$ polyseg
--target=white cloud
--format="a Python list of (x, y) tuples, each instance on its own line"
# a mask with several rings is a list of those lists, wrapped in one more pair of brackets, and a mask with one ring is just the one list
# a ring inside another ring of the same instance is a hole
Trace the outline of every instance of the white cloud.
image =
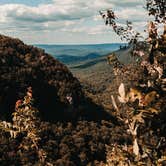
[(101, 0), (96, 0), (92, 1), (92, 0), (86, 2), (81, 0), (80, 1), (72, 0), (62, 1), (58, 0), (54, 0), (54, 3), (50, 4), (42, 4), (36, 7), (28, 6), (20, 4), (11, 4), (1, 5), (0, 8), (0, 18), (2, 18), (0, 21), (9, 19), (18, 20), (23, 21), (21, 20), (32, 22), (45, 22), (49, 21), (68, 20), (75, 20), (83, 18), (90, 17), (96, 13), (96, 12), (102, 8), (106, 8), (107, 6), (111, 6), (112, 8), (112, 4), (108, 3), (106, 0), (100, 1)]
[(13, 31), (12, 33), (21, 31), (25, 33), (25, 34), (35, 32), (45, 32), (54, 33), (59, 31), (63, 32), (76, 34), (87, 33), (87, 35), (106, 34), (110, 28), (108, 28), (103, 25), (103, 21), (99, 15), (98, 11), (100, 10), (112, 8), (117, 14), (120, 19), (119, 20), (120, 23), (124, 23), (126, 19), (127, 20), (139, 22), (145, 21), (145, 12), (142, 5), (145, 0), (124, 0), (120, 1), (116, 0), (86, 0), (88, 1), (82, 0), (52, 0), (52, 3), (45, 4), (41, 4), (37, 6), (29, 6), (22, 4), (15, 4), (9, 3), (11, 4), (0, 5), (0, 24), (1, 28), (0, 29), (1, 33), (5, 32), (5, 33)]
[(130, 20), (134, 22), (134, 21), (138, 21), (147, 20), (148, 18), (146, 14), (146, 13), (145, 9), (141, 6), (137, 6), (134, 8), (121, 8), (115, 11), (117, 13), (118, 17), (119, 18), (125, 20)]
[(105, 34), (103, 33), (108, 34), (109, 34), (110, 28), (108, 30), (108, 26), (106, 29), (104, 26), (97, 26), (95, 27), (94, 27), (88, 30), (88, 34), (92, 35), (101, 34)]

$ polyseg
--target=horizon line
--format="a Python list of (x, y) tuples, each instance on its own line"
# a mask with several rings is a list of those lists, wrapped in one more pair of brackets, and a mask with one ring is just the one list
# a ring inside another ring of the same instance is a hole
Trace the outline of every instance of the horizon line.
[(30, 45), (58, 45), (56, 46), (60, 45), (58, 46), (65, 45), (70, 45), (68, 46), (72, 45), (70, 46), (75, 45), (100, 45), (113, 44), (128, 44), (124, 42), (116, 42), (114, 43), (59, 43), (61, 44), (55, 43), (51, 43), (45, 44), (47, 43), (43, 44), (41, 43), (33, 44)]

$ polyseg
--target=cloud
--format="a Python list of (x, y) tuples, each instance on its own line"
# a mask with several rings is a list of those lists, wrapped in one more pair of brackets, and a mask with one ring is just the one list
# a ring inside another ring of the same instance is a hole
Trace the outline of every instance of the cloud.
[(112, 3), (116, 6), (121, 7), (134, 7), (142, 5), (141, 6), (145, 3), (145, 0), (120, 0), (122, 1), (114, 0), (107, 0)]
[(137, 6), (133, 8), (120, 8), (114, 12), (117, 13), (117, 17), (121, 19), (122, 20), (129, 20), (135, 22), (139, 21), (146, 20), (148, 19), (148, 15), (147, 17), (145, 9), (141, 6)]
[(90, 17), (93, 15), (97, 14), (98, 11), (107, 8), (112, 8), (128, 6), (137, 6), (138, 2), (138, 0), (134, 1), (134, 2), (130, 0), (120, 1), (120, 2), (113, 0), (88, 0), (90, 1), (78, 0), (80, 1), (72, 0), (63, 1), (57, 0), (53, 0), (53, 3), (47, 4), (41, 4), (36, 7), (23, 5), (24, 4), (10, 4), (0, 5), (0, 18), (2, 18), (0, 21), (2, 21), (10, 19), (31, 22), (45, 22), (49, 21), (70, 20), (77, 20), (83, 18)]
[(80, 27), (68, 28), (64, 28), (60, 30), (64, 32), (81, 33), (84, 33), (90, 35), (105, 34), (109, 34), (111, 30), (110, 27), (107, 27), (103, 25), (96, 25), (98, 26), (90, 27), (84, 26)]
[(104, 34), (108, 33), (108, 28), (103, 25), (103, 21), (99, 15), (98, 11), (101, 10), (112, 8), (120, 19), (117, 20), (121, 23), (123, 23), (127, 20), (134, 21), (141, 24), (143, 18), (145, 23), (145, 12), (142, 5), (145, 0), (124, 0), (120, 1), (114, 0), (87, 0), (89, 1), (81, 0), (52, 0), (52, 2), (36, 5), (38, 6), (29, 6), (23, 3), (21, 4), (12, 4), (12, 2), (7, 4), (0, 4), (0, 26), (1, 26), (0, 30), (2, 33), (10, 31), (17, 32), (21, 31), (26, 33), (37, 32), (48, 32), (52, 33), (58, 31), (71, 33), (76, 34), (87, 33), (87, 35)]
[[(11, 4), (1, 5), (0, 8), (0, 16), (2, 21), (10, 19), (23, 21), (32, 22), (45, 22), (50, 21), (69, 20), (77, 20), (88, 17), (92, 16), (97, 10), (101, 8), (102, 4), (99, 0), (94, 1), (93, 5), (89, 2), (79, 1), (79, 2), (71, 0), (65, 1), (55, 0), (54, 3), (50, 4), (42, 4), (36, 7), (28, 6), (20, 4)], [(108, 4), (103, 2), (103, 5), (105, 5), (105, 7), (110, 4)]]
[(66, 1), (54, 0), (53, 3), (47, 4), (41, 4), (35, 7), (33, 6), (27, 6), (23, 4), (10, 4), (0, 5), (0, 16), (1, 32), (3, 28), (4, 29), (15, 29), (23, 31), (23, 30), (28, 31), (26, 30), (37, 31), (45, 31), (60, 29), (64, 27), (70, 27), (84, 19), (91, 17), (97, 14), (98, 10), (104, 5), (105, 7), (110, 4), (103, 0), (103, 4), (102, 6), (101, 1), (97, 0), (93, 1), (93, 5), (92, 6), (92, 1), (87, 1), (89, 2), (82, 1), (70, 0)]

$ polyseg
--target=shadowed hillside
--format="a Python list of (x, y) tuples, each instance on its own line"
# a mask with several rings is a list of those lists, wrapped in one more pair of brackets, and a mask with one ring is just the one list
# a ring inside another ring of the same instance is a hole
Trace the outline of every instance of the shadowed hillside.
[(60, 113), (65, 109), (67, 109), (69, 104), (66, 98), (67, 93), (68, 94), (72, 95), (73, 101), (76, 108), (80, 102), (82, 95), (81, 87), (78, 80), (74, 78), (71, 72), (67, 68), (67, 67), (47, 54), (42, 50), (35, 47), (26, 45), (18, 39), (14, 39), (1, 35), (0, 38), (0, 100), (0, 106), (1, 114), (3, 111), (4, 118), (9, 118), (9, 115), (14, 108), (14, 105), (17, 100), (25, 95), (25, 91), (28, 86), (32, 86), (34, 90), (34, 94), (37, 105), (46, 119), (53, 116), (56, 117), (57, 112)]
[[(24, 98), (27, 87), (31, 86), (33, 89), (35, 102), (35, 106), (39, 109), (42, 116), (45, 120), (63, 120), (63, 121), (75, 118), (80, 115), (84, 117), (83, 118), (88, 120), (93, 119), (109, 119), (109, 115), (100, 107), (91, 102), (88, 98), (84, 97), (79, 81), (75, 78), (65, 65), (56, 60), (48, 54), (44, 52), (44, 50), (31, 46), (26, 45), (18, 39), (14, 39), (1, 35), (0, 38), (0, 88), (0, 105), (1, 119), (10, 120), (11, 114), (14, 110), (15, 102), (19, 99)], [(68, 101), (71, 99), (73, 101)]]

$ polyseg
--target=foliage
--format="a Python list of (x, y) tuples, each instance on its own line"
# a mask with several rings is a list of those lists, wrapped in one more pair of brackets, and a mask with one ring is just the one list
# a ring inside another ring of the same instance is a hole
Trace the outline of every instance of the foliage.
[[(111, 121), (107, 121), (103, 120), (98, 123), (93, 121), (80, 120), (73, 122), (58, 122), (54, 124), (47, 122), (41, 122), (39, 112), (33, 105), (34, 101), (31, 87), (29, 87), (26, 95), (23, 100), (17, 100), (15, 107), (15, 112), (13, 112), (13, 118), (11, 123), (5, 121), (0, 123), (1, 126), (0, 131), (0, 141), (4, 148), (0, 147), (0, 165), (11, 165), (11, 163), (14, 165), (44, 165), (48, 166), (57, 165), (95, 165), (101, 162), (105, 162), (106, 158), (106, 149), (105, 145), (115, 141), (119, 143), (126, 142), (130, 142), (130, 137), (123, 138), (123, 133), (119, 130), (118, 126), (114, 127), (114, 125)], [(11, 131), (17, 134), (10, 135)], [(13, 157), (10, 159), (11, 155)], [(4, 153), (2, 154), (3, 149)]]
[[(40, 131), (40, 126), (41, 120), (40, 122), (39, 114), (38, 110), (33, 107), (32, 89), (33, 88), (29, 87), (27, 93), (27, 94), (24, 98), (24, 100), (19, 100), (16, 102), (15, 111), (13, 114), (13, 116), (12, 123), (7, 123), (9, 122), (4, 121), (0, 123), (1, 125), (2, 130), (3, 130), (10, 133), (11, 138), (17, 139), (20, 135), (24, 135), (23, 139), (19, 146), (18, 147), (18, 151), (20, 151), (21, 152), (17, 154), (19, 155), (21, 162), (21, 164), (24, 165), (28, 164), (29, 161), (26, 159), (22, 158), (23, 152), (23, 151), (27, 151), (28, 153), (33, 152), (38, 158), (40, 164), (42, 165), (46, 165), (49, 164), (45, 161), (47, 156), (47, 155), (45, 151), (39, 147), (39, 141), (41, 140), (40, 135), (41, 129)], [(27, 143), (28, 141), (28, 145)]]
[(141, 39), (140, 33), (137, 32), (133, 30), (132, 22), (128, 21), (126, 21), (126, 27), (124, 27), (118, 24), (117, 21), (117, 17), (116, 17), (114, 12), (111, 10), (107, 10), (105, 11), (101, 11), (99, 12), (100, 14), (104, 20), (106, 25), (108, 25), (112, 26), (113, 29), (116, 34), (121, 37), (121, 40), (125, 39), (129, 44), (135, 44), (140, 37)]
[(155, 17), (155, 21), (159, 23), (166, 23), (166, 1), (164, 0), (146, 0), (146, 9), (148, 10), (149, 14), (149, 15), (153, 15)]
[[(165, 43), (166, 39), (165, 32), (166, 25), (165, 24), (166, 18), (165, 14), (166, 10), (166, 0), (146, 0), (146, 8), (148, 11), (149, 15), (153, 15), (156, 20), (149, 22), (148, 29), (148, 39), (144, 43), (140, 42), (138, 36), (133, 34), (133, 29), (130, 22), (127, 21), (127, 27), (121, 27), (117, 25), (117, 19), (115, 13), (110, 9), (100, 13), (105, 21), (105, 24), (112, 26), (113, 30), (123, 39), (127, 39), (128, 42), (131, 43), (133, 48), (132, 55), (139, 57), (139, 61), (133, 62), (135, 64), (132, 66), (114, 66), (114, 73), (119, 79), (123, 77), (125, 73), (130, 73), (129, 77), (138, 73), (132, 73), (132, 67), (139, 71), (142, 76), (142, 78), (138, 76), (136, 81), (137, 85), (132, 84), (132, 86), (126, 81), (127, 77), (123, 79), (130, 85), (126, 89), (124, 83), (121, 83), (119, 87), (118, 92), (119, 93), (117, 97), (119, 101), (117, 101), (115, 97), (111, 95), (112, 104), (120, 121), (121, 121), (128, 126), (128, 133), (132, 135), (133, 143), (132, 151), (135, 156), (135, 161), (138, 163), (146, 158), (146, 161), (149, 156), (154, 156), (154, 164), (159, 164), (159, 152), (156, 147), (152, 150), (142, 148), (147, 146), (141, 141), (142, 133), (141, 129), (145, 127), (147, 131), (151, 130), (155, 131), (153, 124), (156, 118), (161, 126), (158, 126), (158, 130), (162, 130), (165, 115), (165, 103), (164, 101), (166, 97), (165, 94), (165, 85), (164, 81), (166, 77), (166, 64), (165, 60), (166, 56), (165, 51), (166, 50)], [(158, 34), (158, 24), (164, 25), (164, 32), (160, 37)], [(161, 139), (162, 134), (156, 136), (158, 141)], [(140, 45), (146, 45), (145, 49), (141, 49)], [(145, 84), (141, 84), (142, 81)], [(163, 117), (160, 116), (162, 113)], [(158, 146), (157, 142), (156, 146)]]

